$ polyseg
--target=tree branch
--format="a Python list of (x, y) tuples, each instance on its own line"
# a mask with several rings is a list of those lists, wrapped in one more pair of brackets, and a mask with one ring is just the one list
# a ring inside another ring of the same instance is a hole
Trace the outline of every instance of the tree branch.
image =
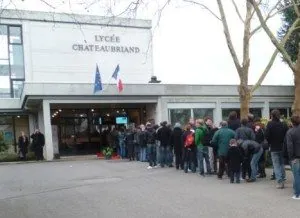
[(224, 32), (228, 47), (235, 65), (236, 68), (240, 77), (241, 79), (242, 77), (242, 68), (239, 61), (238, 57), (233, 45), (227, 22), (226, 17), (224, 10), (224, 8), (221, 0), (217, 0), (218, 5), (221, 17), (222, 25), (223, 23)]
[(217, 19), (221, 21), (222, 21), (220, 17), (213, 12), (210, 8), (203, 4), (192, 0), (182, 0), (185, 2), (191, 3), (201, 6), (201, 7), (209, 12), (211, 13), (209, 14), (211, 14)]
[[(262, 83), (272, 66), (275, 60), (278, 53), (279, 53), (279, 49), (278, 51), (277, 47), (273, 54), (270, 60), (263, 73), (262, 73), (260, 77), (256, 83), (251, 89), (251, 93), (253, 93)], [(293, 32), (294, 31), (300, 27), (294, 27), (292, 31), (288, 31), (286, 35), (285, 35), (280, 44), (283, 48), (290, 37)]]
[(292, 1), (295, 12), (298, 18), (300, 17), (300, 14), (299, 9), (296, 4), (295, 0), (290, 0)]
[[(277, 4), (276, 3), (269, 12), (264, 20), (264, 23), (267, 23), (268, 20), (276, 15), (277, 13), (272, 14), (276, 9), (280, 3), (280, 1), (278, 1)], [(259, 27), (254, 28), (252, 32), (251, 33), (251, 37), (262, 28), (262, 25), (257, 26)], [(257, 4), (259, 5), (261, 2), (261, 1)], [(255, 9), (254, 12), (255, 14)]]
[[(283, 56), (283, 57), (289, 66), (292, 71), (295, 72), (295, 68), (290, 56), (289, 56), (287, 52), (284, 48), (279, 42), (274, 35), (270, 29), (266, 24), (264, 21), (263, 15), (262, 14), (255, 0), (248, 0), (253, 6), (259, 19), (263, 29), (264, 29), (267, 34), (272, 42), (279, 51)], [(287, 34), (289, 34), (290, 31), (293, 32), (296, 25), (298, 23), (299, 19), (297, 19), (289, 30)]]
[(240, 20), (243, 22), (241, 23), (245, 23), (244, 19), (242, 17), (237, 5), (235, 1), (236, 0), (232, 0), (232, 3)]

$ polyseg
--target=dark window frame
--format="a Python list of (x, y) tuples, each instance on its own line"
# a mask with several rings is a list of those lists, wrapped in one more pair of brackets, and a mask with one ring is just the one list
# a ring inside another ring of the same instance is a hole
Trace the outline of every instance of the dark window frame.
[[(5, 94), (10, 94), (11, 99), (12, 98), (16, 98), (13, 96), (15, 96), (13, 86), (13, 82), (16, 81), (20, 81), (24, 82), (25, 80), (25, 64), (24, 53), (23, 34), (23, 30), (22, 25), (15, 24), (1, 23), (1, 25), (6, 26), (7, 30), (7, 41), (8, 57), (8, 62), (9, 66), (8, 65), (9, 70), (9, 74), (10, 86), (10, 93), (2, 93)], [(23, 53), (23, 71), (24, 73), (23, 78), (12, 78), (10, 54), (10, 45), (22, 45)], [(12, 42), (10, 40), (10, 27), (16, 27), (20, 28), (20, 43)], [(7, 60), (7, 59), (3, 59), (3, 60)]]

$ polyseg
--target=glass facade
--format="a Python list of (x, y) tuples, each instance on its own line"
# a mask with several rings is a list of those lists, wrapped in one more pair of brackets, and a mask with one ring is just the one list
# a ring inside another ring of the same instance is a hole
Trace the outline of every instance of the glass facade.
[(0, 135), (1, 135), (3, 139), (5, 144), (8, 145), (10, 151), (16, 151), (16, 149), (18, 138), (21, 134), (21, 131), (24, 131), (27, 136), (29, 136), (29, 125), (28, 116), (10, 115), (6, 115), (0, 114)]
[(206, 117), (207, 116), (211, 117), (213, 120), (213, 110), (215, 109), (203, 108), (194, 108), (190, 109), (169, 109), (169, 115), (172, 126), (173, 125), (178, 122), (183, 125), (187, 124), (189, 121), (192, 116), (195, 119), (202, 119)]
[(10, 25), (0, 24), (0, 98), (19, 98), (22, 92), (23, 87), (23, 83), (25, 79), (24, 64), (23, 39), (22, 41), (22, 30), (21, 26), (15, 25)]
[[(230, 112), (232, 111), (236, 111), (238, 115), (238, 118), (240, 118), (240, 109), (238, 108), (228, 108), (230, 109), (225, 108), (227, 109), (222, 109), (222, 118), (223, 120), (227, 120)], [(251, 108), (250, 107), (249, 112), (255, 116), (253, 117), (257, 117), (261, 118), (262, 116), (262, 109), (260, 108)]]

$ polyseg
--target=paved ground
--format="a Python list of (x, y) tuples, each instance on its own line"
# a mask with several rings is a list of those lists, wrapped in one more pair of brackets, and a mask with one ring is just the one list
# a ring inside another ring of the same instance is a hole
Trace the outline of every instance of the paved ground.
[(84, 160), (80, 161), (70, 161), (56, 162), (0, 165), (0, 218), (104, 218), (120, 218), (124, 217), (133, 218), (148, 218), (211, 217), (275, 217), (300, 217), (300, 202), (291, 199), (292, 187), (290, 177), (285, 190), (275, 190), (274, 183), (268, 180), (261, 180), (254, 184), (229, 184), (228, 179), (218, 180), (214, 177), (202, 178), (196, 174), (186, 174), (177, 171), (173, 168), (146, 170), (146, 164), (133, 162), (96, 160)]

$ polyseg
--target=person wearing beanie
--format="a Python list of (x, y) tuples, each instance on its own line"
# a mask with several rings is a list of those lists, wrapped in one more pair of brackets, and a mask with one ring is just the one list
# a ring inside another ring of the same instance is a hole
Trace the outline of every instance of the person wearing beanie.
[(183, 135), (183, 131), (180, 123), (176, 123), (172, 132), (170, 140), (170, 144), (174, 149), (175, 157), (175, 161), (176, 169), (178, 170), (179, 168), (183, 170), (183, 161), (182, 157), (183, 147), (183, 141), (182, 139)]

